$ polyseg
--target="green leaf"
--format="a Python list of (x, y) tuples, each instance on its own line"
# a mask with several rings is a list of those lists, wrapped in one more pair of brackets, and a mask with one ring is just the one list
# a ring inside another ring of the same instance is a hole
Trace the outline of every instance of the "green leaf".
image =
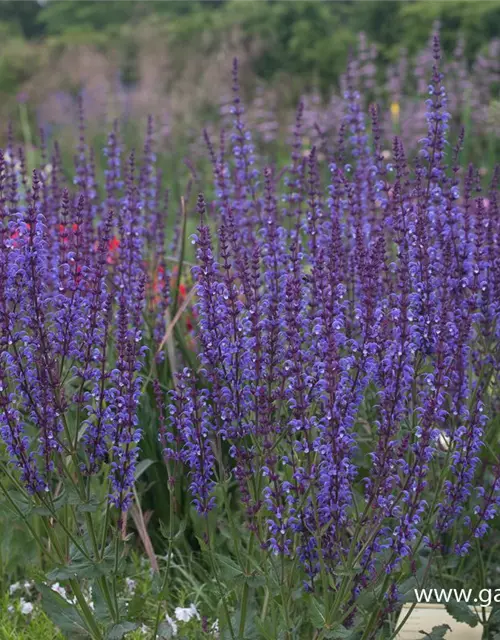
[(49, 587), (45, 585), (36, 585), (42, 596), (42, 607), (47, 615), (57, 627), (71, 639), (86, 639), (91, 637), (85, 626), (79, 613), (76, 607), (67, 601)]
[(162, 572), (157, 572), (152, 576), (151, 589), (152, 595), (159, 596), (162, 590), (163, 582), (163, 577), (161, 573)]
[[(183, 537), (185, 530), (187, 525), (185, 520), (182, 520), (176, 528), (173, 534), (173, 540), (177, 540)], [(163, 538), (169, 541), (170, 537), (170, 527), (162, 522), (160, 522), (160, 532)]]
[(42, 506), (37, 506), (32, 509), (32, 513), (42, 516), (50, 516), (52, 513), (52, 511), (46, 507)]
[(456, 621), (465, 623), (474, 628), (478, 623), (478, 618), (474, 611), (464, 602), (460, 602), (454, 601), (446, 604), (446, 609), (448, 612)]
[(310, 603), (310, 615), (312, 624), (317, 628), (324, 628), (325, 619), (324, 606), (319, 601), (314, 598), (311, 598)]
[[(83, 500), (73, 486), (68, 486), (54, 502), (54, 511), (58, 511), (63, 506), (67, 504), (70, 505), (75, 506), (79, 512), (94, 512), (99, 508), (101, 501), (96, 496), (92, 496), (89, 500)], [(53, 512), (43, 507), (37, 507), (37, 512), (43, 515), (48, 515)]]
[(365, 589), (367, 590), (362, 591), (360, 595), (356, 601), (357, 606), (361, 609), (368, 612), (372, 611), (374, 606), (377, 602), (379, 598), (379, 594), (373, 589), (371, 590)]
[(356, 566), (354, 566), (348, 569), (341, 568), (335, 570), (335, 575), (338, 576), (352, 577), (356, 575), (359, 571), (360, 567), (360, 565)]
[(425, 635), (423, 640), (443, 640), (447, 632), (452, 629), (446, 624), (437, 626), (433, 627), (430, 633), (423, 631), (419, 632)]
[(334, 629), (325, 632), (324, 634), (325, 638), (333, 639), (337, 640), (348, 640), (354, 637), (353, 631), (345, 628), (342, 624), (340, 626)]
[(244, 577), (244, 575), (241, 569), (230, 557), (219, 554), (214, 554), (218, 562), (222, 569), (223, 577), (228, 580), (234, 580), (235, 578)]
[(144, 459), (139, 462), (136, 467), (135, 474), (135, 479), (136, 483), (137, 481), (140, 477), (150, 466), (155, 464), (156, 462), (154, 460), (148, 459)]
[(68, 580), (74, 578), (83, 579), (98, 578), (108, 574), (110, 569), (109, 563), (103, 562), (97, 562), (85, 561), (87, 562), (74, 563), (55, 569), (47, 575), (49, 581), (59, 581)]
[(185, 531), (186, 527), (186, 521), (184, 520), (182, 521), (181, 521), (174, 536), (174, 540), (176, 540), (181, 539)]
[(174, 637), (172, 627), (166, 622), (162, 622), (159, 626), (158, 628), (157, 637), (159, 640), (170, 640)]
[(136, 623), (126, 621), (114, 625), (107, 633), (106, 640), (122, 640), (126, 634), (133, 631), (138, 628), (139, 625)]
[(47, 575), (49, 581), (61, 581), (74, 578), (85, 579), (98, 578), (113, 572), (114, 568), (114, 559), (110, 554), (105, 554), (103, 559), (96, 560), (85, 557), (75, 548), (69, 563), (56, 568)]
[[(33, 510), (33, 503), (31, 499), (25, 494), (21, 492), (14, 490), (9, 490), (9, 497), (15, 504), (20, 513), (25, 517), (29, 515)], [(11, 503), (8, 500), (5, 504), (8, 509), (17, 514), (17, 511), (13, 508)]]
[(499, 624), (500, 624), (500, 608), (497, 608), (492, 611), (490, 616), (488, 619), (488, 625), (491, 626), (495, 626)]
[(112, 611), (111, 613), (108, 606), (100, 585), (96, 582), (92, 582), (92, 597), (94, 608), (93, 612), (96, 619), (97, 620), (107, 626), (109, 626), (113, 621)]
[(256, 623), (256, 627), (262, 638), (266, 640), (275, 640), (275, 635), (271, 626), (268, 621), (261, 621), (260, 618), (257, 618)]
[[(68, 504), (76, 504), (78, 503), (70, 500), (74, 500), (73, 495), (64, 489), (52, 503), (50, 508), (43, 506), (37, 506), (33, 508), (33, 512), (39, 515), (47, 516), (52, 515), (58, 511), (64, 506)], [(73, 488), (72, 490), (75, 494), (76, 493)]]
[(244, 579), (248, 586), (252, 588), (257, 588), (266, 584), (266, 580), (264, 576), (263, 575), (255, 574), (256, 575), (252, 575), (244, 576)]
[(99, 509), (101, 502), (94, 496), (88, 501), (82, 502), (80, 501), (77, 506), (77, 511), (82, 513), (89, 512), (95, 512)]
[(404, 581), (398, 585), (398, 590), (400, 594), (400, 602), (413, 602), (415, 598), (415, 589), (419, 587), (419, 584), (415, 576), (411, 576), (411, 577)]

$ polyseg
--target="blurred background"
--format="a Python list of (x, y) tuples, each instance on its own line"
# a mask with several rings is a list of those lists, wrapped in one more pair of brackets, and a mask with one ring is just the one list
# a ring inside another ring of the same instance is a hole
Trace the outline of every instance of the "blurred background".
[[(332, 142), (342, 117), (342, 88), (349, 56), (365, 102), (378, 102), (386, 113), (385, 131), (400, 134), (409, 145), (425, 127), (424, 101), (432, 56), (428, 43), (432, 29), (439, 29), (446, 57), (446, 82), (451, 97), (449, 108), (456, 120), (466, 123), (471, 159), (493, 157), (493, 142), (500, 130), (500, 40), (500, 1), (391, 1), (284, 2), (269, 0), (94, 1), (49, 0), (44, 2), (5, 0), (0, 3), (0, 116), (3, 122), (12, 120), (14, 138), (36, 149), (40, 127), (49, 139), (55, 136), (64, 144), (66, 135), (73, 145), (79, 95), (83, 98), (89, 131), (104, 138), (107, 126), (118, 117), (128, 137), (142, 136), (147, 114), (153, 114), (159, 149), (196, 158), (203, 126), (217, 128), (228, 114), (231, 95), (231, 61), (237, 55), (249, 123), (262, 147), (277, 153), (286, 140), (299, 99), (303, 100), (312, 143), (321, 132)], [(0, 135), (0, 144), (5, 143), (6, 125)]]

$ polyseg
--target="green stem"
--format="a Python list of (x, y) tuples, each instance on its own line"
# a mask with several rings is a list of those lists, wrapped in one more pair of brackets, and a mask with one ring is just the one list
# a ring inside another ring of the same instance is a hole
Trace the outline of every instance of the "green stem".
[(170, 564), (172, 555), (173, 541), (173, 492), (170, 488), (170, 482), (169, 485), (170, 492), (169, 509), (169, 524), (170, 530), (169, 535), (167, 564), (162, 583), (161, 590), (159, 595), (152, 640), (156, 640), (161, 614), (161, 605), (162, 599), (166, 599), (165, 589), (166, 589), (168, 582), (168, 578), (170, 571)]
[(213, 556), (212, 544), (211, 539), (209, 526), (208, 522), (208, 518), (206, 518), (207, 537), (209, 552), (210, 559), (211, 561), (213, 574), (218, 585), (219, 595), (221, 599), (227, 621), (230, 634), (232, 640), (236, 640), (234, 633), (226, 600), (225, 595), (220, 582), (217, 570)]
[[(101, 589), (102, 593), (112, 617), (115, 622), (119, 622), (119, 610), (116, 598), (114, 604), (110, 593), (108, 584), (105, 576), (101, 576), (97, 581)], [(91, 541), (96, 563), (100, 561), (101, 555), (96, 533), (92, 518), (90, 513), (85, 512), (85, 518)], [(115, 580), (116, 572), (116, 568), (113, 578)]]
[(115, 540), (115, 547), (114, 568), (113, 579), (112, 577), (113, 593), (114, 603), (118, 618), (119, 606), (118, 602), (117, 585), (117, 580), (119, 561), (119, 529), (117, 529)]
[(261, 622), (264, 622), (265, 618), (266, 618), (268, 605), (269, 601), (270, 591), (268, 587), (266, 587), (265, 592), (264, 600), (261, 613)]
[[(476, 538), (476, 548), (479, 567), (479, 574), (480, 584), (481, 590), (486, 588), (486, 572), (485, 568), (484, 561), (481, 550), (480, 540)], [(481, 607), (482, 615), (483, 632), (487, 637), (488, 629), (488, 620), (485, 608)]]
[(407, 614), (404, 617), (399, 625), (395, 628), (390, 637), (389, 640), (393, 640), (398, 637), (399, 634), (408, 620), (417, 604), (415, 601), (414, 603), (412, 603), (409, 609)]
[[(377, 608), (372, 614), (370, 618), (369, 622), (360, 640), (369, 640), (369, 639), (376, 628), (377, 623), (381, 612), (381, 608)], [(382, 588), (382, 593), (385, 593), (389, 582), (390, 576), (386, 576), (383, 583)]]
[[(240, 638), (244, 638), (244, 633), (246, 621), (247, 609), (249, 590), (248, 584), (247, 580), (245, 580), (243, 588), (240, 621), (239, 630), (239, 634)], [(253, 530), (250, 536), (248, 551), (248, 557), (246, 567), (246, 575), (245, 577), (249, 575), (251, 567), (250, 559), (253, 551), (254, 539), (255, 539)]]
[[(95, 620), (92, 612), (81, 590), (78, 580), (73, 578), (68, 581), (79, 605), (81, 610), (80, 613), (83, 621), (87, 626), (94, 640), (102, 640), (103, 636)], [(63, 552), (60, 548), (56, 537), (44, 518), (42, 518), (47, 534), (58, 556), (60, 562), (64, 562)]]
[(81, 613), (91, 632), (92, 636), (95, 640), (102, 640), (103, 636), (95, 620), (92, 612), (81, 590), (79, 583), (76, 579), (69, 580), (69, 582), (76, 599), (81, 609)]

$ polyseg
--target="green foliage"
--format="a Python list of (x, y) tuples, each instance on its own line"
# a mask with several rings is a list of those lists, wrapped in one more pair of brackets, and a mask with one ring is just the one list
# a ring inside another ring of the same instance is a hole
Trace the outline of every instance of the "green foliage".
[(420, 632), (424, 634), (423, 636), (423, 640), (441, 640), (445, 638), (446, 634), (450, 629), (449, 625), (443, 624), (445, 625), (440, 625), (433, 628), (430, 633)]
[(24, 525), (21, 519), (14, 514), (8, 508), (3, 499), (0, 503), (0, 592), (3, 592), (11, 583), (20, 578), (25, 578), (19, 571), (20, 567), (32, 566), (36, 564), (38, 560), (38, 551)]
[(2, 22), (0, 25), (0, 37), (2, 40), (2, 50), (0, 54), (0, 93), (15, 94), (21, 85), (29, 79), (36, 71), (40, 63), (36, 50), (31, 44), (19, 36), (12, 37), (8, 23)]
[(478, 622), (478, 617), (474, 611), (464, 602), (453, 601), (447, 604), (446, 608), (448, 612), (453, 618), (459, 622), (465, 623), (471, 627), (477, 626)]
[(110, 31), (132, 19), (136, 19), (141, 3), (131, 2), (122, 2), (115, 0), (107, 2), (84, 0), (76, 3), (70, 1), (54, 2), (48, 2), (42, 10), (39, 16), (39, 21), (46, 35), (61, 35), (66, 33), (100, 31)]
[[(264, 80), (282, 72), (298, 77), (296, 81), (302, 88), (317, 84), (328, 89), (344, 69), (349, 48), (355, 45), (358, 31), (364, 31), (370, 40), (376, 42), (382, 60), (395, 60), (403, 46), (413, 54), (426, 45), (432, 25), (439, 21), (444, 48), (452, 52), (460, 35), (466, 36), (466, 53), (469, 59), (490, 40), (498, 35), (500, 28), (500, 0), (471, 2), (467, 0), (434, 2), (427, 0), (387, 2), (380, 0), (325, 2), (270, 0), (265, 2), (234, 0), (158, 2), (83, 0), (76, 3), (71, 0), (50, 0), (42, 6), (35, 2), (1, 2), (0, 23), (8, 26), (9, 33), (30, 38), (56, 37), (63, 42), (104, 42), (119, 44), (133, 57), (133, 31), (142, 22), (164, 27), (169, 37), (186, 51), (206, 46), (207, 42), (218, 45), (220, 33), (238, 26), (249, 42), (258, 43), (259, 53), (254, 60), (255, 70)], [(26, 65), (26, 59), (15, 65), (17, 50), (11, 61), (14, 79)], [(0, 90), (5, 85), (0, 72)], [(129, 31), (124, 40), (124, 29)], [(126, 71), (132, 68), (129, 62)]]
[[(393, 50), (397, 56), (401, 45), (406, 46), (406, 38), (402, 36), (399, 22), (400, 20), (399, 16), (406, 3), (398, 2), (388, 2), (384, 0), (373, 0), (368, 2), (362, 2), (362, 11), (358, 11), (354, 21), (353, 28), (356, 31), (361, 31), (365, 32), (369, 39), (377, 44), (379, 51), (384, 59), (389, 59)], [(421, 46), (425, 43), (429, 35), (429, 31), (431, 27), (431, 22), (429, 22), (427, 31), (423, 34), (419, 36)]]
[(0, 600), (0, 640), (63, 640), (63, 637), (44, 612), (39, 610), (33, 615), (28, 618), (15, 609), (14, 611), (10, 610), (11, 602), (7, 596), (3, 596)]
[(457, 37), (462, 34), (465, 38), (467, 47), (466, 52), (469, 57), (479, 50), (491, 39), (497, 37), (500, 29), (500, 4), (499, 0), (487, 1), (481, 0), (473, 2), (465, 0), (450, 2), (443, 1), (439, 2), (420, 0), (416, 2), (404, 3), (399, 10), (398, 24), (401, 25), (401, 43), (405, 44), (411, 52), (415, 52), (428, 37), (429, 30), (433, 23), (439, 21), (441, 27), (442, 43), (446, 50), (451, 51), (456, 43)]
[(50, 588), (44, 585), (39, 585), (38, 588), (42, 596), (42, 604), (46, 614), (59, 629), (70, 637), (75, 639), (90, 638), (87, 630), (75, 606), (71, 604)]
[[(244, 28), (253, 36), (262, 40), (263, 51), (256, 63), (256, 71), (267, 80), (278, 71), (301, 75), (303, 84), (311, 86), (319, 84), (325, 88), (333, 83), (344, 69), (349, 49), (356, 42), (356, 35), (348, 25), (353, 10), (349, 3), (341, 2), (332, 3), (299, 1), (291, 3), (273, 2), (268, 4), (260, 3), (251, 4), (249, 14), (243, 21)], [(233, 6), (241, 10), (240, 3), (236, 1)]]
[(25, 0), (21, 3), (16, 0), (3, 0), (0, 4), (0, 23), (8, 24), (11, 31), (16, 30), (28, 38), (38, 37), (43, 31), (43, 26), (39, 23), (38, 17), (43, 5), (35, 0)]

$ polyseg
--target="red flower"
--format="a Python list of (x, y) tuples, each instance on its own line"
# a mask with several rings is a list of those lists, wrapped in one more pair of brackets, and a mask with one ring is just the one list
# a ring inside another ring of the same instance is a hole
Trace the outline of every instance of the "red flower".
[(119, 239), (114, 235), (110, 240), (108, 246), (108, 255), (107, 260), (108, 264), (114, 264), (117, 260), (117, 255), (119, 250), (120, 244)]

